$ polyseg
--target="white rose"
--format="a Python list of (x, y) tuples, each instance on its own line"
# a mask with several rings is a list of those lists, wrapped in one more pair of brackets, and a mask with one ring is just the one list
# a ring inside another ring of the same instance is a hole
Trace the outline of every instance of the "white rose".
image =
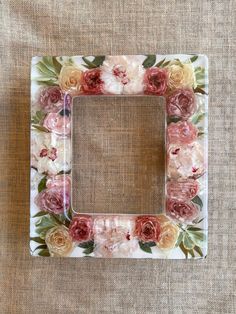
[(33, 130), (31, 134), (31, 165), (37, 169), (39, 173), (58, 174), (61, 170), (66, 171), (70, 170), (71, 164), (71, 158), (70, 139), (66, 138), (62, 138), (52, 133), (41, 132)]
[(107, 56), (101, 68), (102, 71), (101, 78), (104, 83), (104, 88), (105, 92), (113, 94), (135, 94), (142, 93), (144, 88), (143, 83), (143, 79), (145, 71), (142, 64), (145, 58), (144, 56)]

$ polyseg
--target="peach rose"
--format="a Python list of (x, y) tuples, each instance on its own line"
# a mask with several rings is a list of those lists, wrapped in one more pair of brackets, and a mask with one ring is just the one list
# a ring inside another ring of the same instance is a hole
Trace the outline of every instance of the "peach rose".
[(196, 140), (198, 135), (198, 129), (191, 123), (187, 121), (180, 121), (176, 123), (171, 123), (168, 125), (167, 132), (167, 138), (169, 143), (177, 144), (178, 143), (189, 144)]
[(45, 118), (43, 124), (43, 126), (49, 130), (50, 131), (58, 135), (62, 135), (66, 136), (70, 134), (71, 128), (71, 119), (67, 115), (63, 115), (63, 116), (59, 113), (49, 113)]
[(184, 178), (193, 178), (195, 179), (203, 175), (205, 170), (204, 158), (203, 149), (199, 143), (195, 142), (187, 145), (179, 145), (175, 144), (169, 145), (167, 153), (167, 173), (169, 178), (177, 179), (181, 177)]
[(194, 68), (192, 64), (193, 63), (181, 63), (180, 61), (174, 60), (175, 61), (171, 61), (167, 67), (168, 75), (169, 75), (168, 86), (171, 90), (183, 87), (192, 87), (195, 85), (195, 81)]
[(59, 78), (59, 84), (62, 90), (72, 95), (75, 95), (80, 93), (81, 87), (81, 83), (82, 71), (79, 69), (73, 66), (63, 66), (60, 73)]
[(74, 246), (74, 245), (66, 227), (62, 226), (57, 226), (52, 228), (46, 233), (45, 240), (51, 256), (68, 256), (71, 252)]
[(175, 245), (179, 235), (179, 228), (173, 223), (169, 221), (161, 226), (161, 231), (159, 241), (155, 244), (157, 244), (158, 248), (168, 250), (174, 248)]
[(171, 180), (167, 182), (166, 187), (167, 191), (167, 195), (171, 198), (178, 199), (178, 200), (187, 201), (193, 199), (198, 193), (199, 189), (199, 185), (197, 181), (193, 179), (180, 179), (176, 180)]

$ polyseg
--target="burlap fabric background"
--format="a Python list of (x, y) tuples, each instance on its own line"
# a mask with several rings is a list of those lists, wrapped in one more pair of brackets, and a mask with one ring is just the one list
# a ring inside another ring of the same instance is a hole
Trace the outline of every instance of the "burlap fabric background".
[[(236, 162), (236, 94), (235, 90), (236, 56), (235, 24), (236, 4), (234, 0), (144, 1), (108, 1), (104, 0), (90, 1), (6, 1), (2, 0), (0, 4), (1, 12), (0, 28), (1, 70), (1, 111), (0, 115), (1, 131), (1, 190), (0, 199), (1, 217), (0, 281), (1, 313), (175, 313), (236, 313), (235, 287), (236, 271), (236, 230), (235, 226), (236, 210)], [(179, 53), (189, 53), (199, 52), (208, 54), (210, 67), (209, 162), (209, 255), (207, 259), (198, 261), (130, 260), (35, 258), (30, 257), (28, 247), (29, 211), (29, 76), (30, 59), (34, 55), (118, 54), (153, 53)]]

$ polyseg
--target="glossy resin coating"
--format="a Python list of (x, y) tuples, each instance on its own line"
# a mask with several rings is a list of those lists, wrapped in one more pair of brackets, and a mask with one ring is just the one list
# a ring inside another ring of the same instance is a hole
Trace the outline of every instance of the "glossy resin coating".
[(184, 258), (201, 258), (207, 256), (207, 149), (208, 63), (205, 55), (125, 55), (115, 56), (34, 57), (32, 61), (31, 78), (31, 210), (30, 245), (31, 255), (43, 256), (157, 258), (179, 259)]

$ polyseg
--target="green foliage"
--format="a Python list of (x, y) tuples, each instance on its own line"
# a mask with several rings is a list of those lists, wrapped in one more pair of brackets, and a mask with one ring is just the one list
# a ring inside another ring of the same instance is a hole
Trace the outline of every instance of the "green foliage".
[(139, 245), (140, 249), (147, 253), (151, 253), (150, 254), (152, 253), (151, 247), (157, 246), (156, 245), (156, 243), (154, 242), (145, 242), (139, 241)]
[(56, 57), (46, 56), (41, 58), (43, 59), (41, 60), (36, 64), (36, 68), (40, 76), (34, 79), (40, 84), (52, 86), (53, 85), (58, 85), (58, 77), (60, 73), (62, 66), (60, 62), (58, 61)]
[(202, 210), (203, 204), (203, 203), (200, 197), (198, 195), (196, 196), (192, 199), (192, 203), (193, 202), (198, 205), (199, 205)]
[(149, 68), (155, 65), (156, 59), (156, 55), (147, 55), (147, 57), (144, 61), (142, 65), (143, 65), (144, 68)]
[(82, 58), (85, 63), (85, 65), (82, 65), (89, 69), (91, 69), (96, 68), (102, 65), (105, 59), (105, 56), (95, 56), (93, 60), (93, 61), (88, 60), (86, 57), (82, 57)]
[(39, 194), (42, 190), (46, 189), (47, 178), (45, 175), (40, 181), (38, 185), (38, 192)]
[(94, 241), (90, 240), (92, 241), (89, 241), (81, 243), (78, 245), (79, 247), (84, 249), (83, 252), (86, 256), (87, 255), (91, 254), (94, 250)]

